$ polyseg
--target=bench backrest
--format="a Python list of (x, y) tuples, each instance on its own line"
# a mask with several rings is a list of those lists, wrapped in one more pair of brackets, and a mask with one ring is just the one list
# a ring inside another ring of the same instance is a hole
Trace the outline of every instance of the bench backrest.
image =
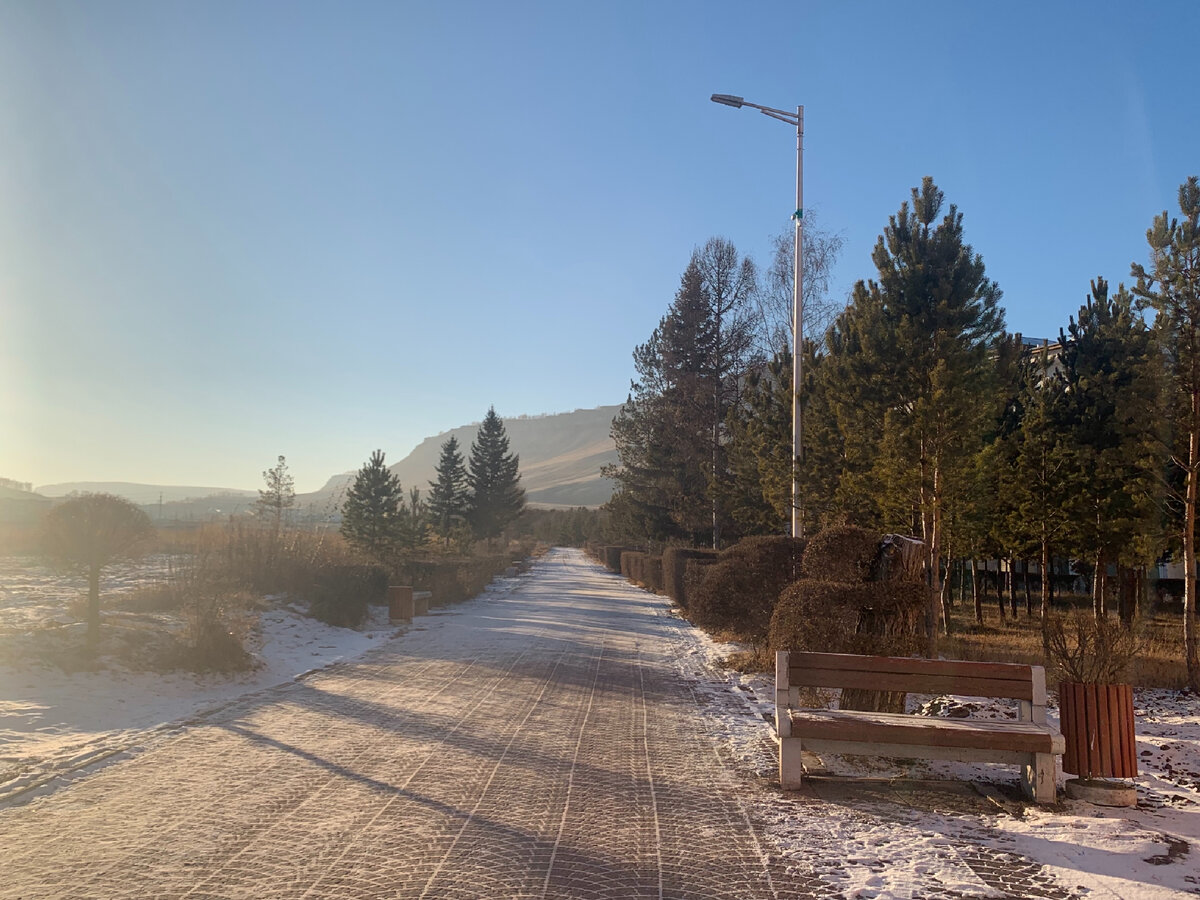
[(986, 662), (867, 656), (802, 651), (777, 651), (776, 688), (792, 689), (803, 687), (826, 688), (847, 688), (1016, 699), (1044, 707), (1046, 700), (1045, 675), (1042, 666)]

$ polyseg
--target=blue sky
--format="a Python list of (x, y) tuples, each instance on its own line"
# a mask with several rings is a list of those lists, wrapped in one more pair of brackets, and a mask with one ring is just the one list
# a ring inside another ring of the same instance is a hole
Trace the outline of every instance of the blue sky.
[(397, 461), (424, 437), (480, 418), (493, 403), (502, 417), (621, 403), (632, 375), (631, 353), (665, 313), (693, 247), (720, 234), (760, 261), (794, 209), (794, 131), (755, 112), (712, 105), (710, 93), (733, 93), (767, 106), (806, 106), (805, 202), (846, 243), (832, 285), (837, 297), (874, 272), (869, 255), (878, 233), (924, 175), (931, 175), (964, 215), (965, 234), (1002, 288), (1009, 330), (1053, 338), (1084, 299), (1091, 277), (1127, 280), (1130, 261), (1146, 259), (1145, 229), (1200, 165), (1200, 94), (1194, 86), (1200, 4), (1180, 3), (568, 2), (77, 2), (0, 0), (0, 475), (25, 481), (114, 480), (253, 488), (281, 452), (304, 491), (362, 463), (377, 446)]

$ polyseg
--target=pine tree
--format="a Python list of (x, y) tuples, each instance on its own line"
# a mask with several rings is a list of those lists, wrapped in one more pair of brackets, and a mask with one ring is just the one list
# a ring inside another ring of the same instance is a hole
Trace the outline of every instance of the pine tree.
[(402, 537), (402, 509), (404, 494), (398, 477), (385, 466), (385, 453), (377, 449), (358, 472), (343, 502), (341, 532), (348, 542), (381, 562), (386, 562), (395, 550)]
[(280, 455), (275, 466), (263, 472), (266, 488), (259, 490), (259, 497), (255, 504), (261, 516), (271, 520), (276, 530), (281, 527), (285, 511), (295, 505), (294, 479), (289, 472), (284, 455)]
[(1133, 308), (1133, 299), (1123, 286), (1111, 297), (1103, 277), (1092, 282), (1092, 293), (1060, 339), (1064, 389), (1064, 438), (1072, 446), (1077, 466), (1070, 502), (1073, 510), (1072, 547), (1074, 555), (1094, 560), (1093, 603), (1097, 618), (1105, 616), (1104, 591), (1108, 564), (1140, 565), (1151, 561), (1155, 554), (1148, 550), (1157, 521), (1160, 432), (1159, 377), (1161, 362), (1150, 330)]
[(627, 537), (657, 541), (682, 539), (719, 545), (730, 518), (722, 503), (728, 489), (726, 416), (738, 402), (754, 339), (751, 301), (758, 280), (752, 262), (740, 258), (732, 243), (715, 237), (693, 253), (671, 307), (647, 342), (633, 352), (637, 379), (611, 430), (621, 463), (604, 471), (617, 482), (618, 490), (609, 507), (618, 525), (628, 526)]
[(830, 352), (837, 357), (828, 383), (837, 394), (836, 409), (845, 438), (848, 470), (838, 489), (855, 491), (864, 506), (875, 496), (881, 524), (892, 530), (916, 530), (924, 540), (931, 592), (927, 624), (931, 653), (935, 648), (941, 596), (940, 563), (947, 487), (973, 459), (991, 416), (993, 366), (989, 357), (1004, 332), (999, 288), (986, 277), (982, 260), (963, 239), (962, 218), (954, 204), (939, 222), (944, 195), (928, 176), (888, 224), (873, 253), (879, 281), (859, 282), (853, 290), (851, 304), (832, 329)]
[(1078, 494), (1079, 457), (1066, 427), (1066, 382), (1052, 367), (1047, 347), (1023, 361), (1016, 427), (1002, 441), (997, 494), (1007, 501), (998, 511), (1005, 516), (999, 527), (1010, 542), (1027, 542), (1038, 549), (1041, 575), (1041, 618), (1044, 627), (1049, 613), (1052, 566), (1055, 548), (1061, 550), (1075, 516), (1071, 507)]
[(524, 491), (520, 486), (519, 457), (509, 452), (509, 443), (503, 422), (492, 407), (488, 412), (471, 447), (468, 478), (472, 493), (469, 517), (475, 535), (490, 541), (501, 533), (505, 526), (518, 516), (524, 507)]
[(453, 531), (467, 521), (471, 498), (469, 481), (465, 463), (456, 438), (452, 435), (441, 445), (441, 454), (436, 469), (436, 480), (430, 482), (428, 510), (433, 531), (447, 544)]
[(1161, 335), (1171, 364), (1172, 402), (1167, 405), (1177, 414), (1176, 428), (1187, 441), (1186, 451), (1172, 454), (1171, 464), (1183, 472), (1185, 480), (1181, 532), (1184, 568), (1184, 649), (1190, 689), (1200, 692), (1200, 636), (1197, 632), (1197, 601), (1196, 516), (1200, 493), (1200, 178), (1191, 175), (1178, 191), (1182, 219), (1169, 218), (1166, 211), (1156, 217), (1147, 233), (1152, 262), (1150, 271), (1135, 262), (1130, 270), (1137, 283), (1132, 291), (1141, 302), (1157, 311), (1156, 330)]

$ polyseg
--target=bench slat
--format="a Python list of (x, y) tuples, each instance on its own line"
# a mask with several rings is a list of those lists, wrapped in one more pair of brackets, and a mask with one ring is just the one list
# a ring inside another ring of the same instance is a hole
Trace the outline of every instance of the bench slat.
[(886, 744), (904, 744), (920, 746), (988, 750), (1005, 750), (1027, 753), (1062, 753), (1066, 747), (1063, 737), (1047, 727), (1031, 723), (977, 719), (948, 719), (897, 714), (831, 710), (790, 710), (791, 734), (803, 742), (807, 739)]
[[(969, 696), (993, 697), (1044, 702), (1034, 683), (1034, 666), (1020, 664), (893, 657), (877, 657), (804, 651), (792, 651), (786, 655), (786, 670), (789, 685), (832, 688), (837, 687), (929, 693), (952, 693)], [(777, 668), (777, 679), (785, 670), (785, 661), (781, 659)]]
[(982, 676), (1002, 680), (1028, 678), (1032, 666), (1025, 664), (919, 658), (913, 657), (880, 657), (808, 651), (790, 651), (789, 656), (790, 668), (817, 668), (834, 670), (871, 671), (920, 674), (938, 674), (968, 677)]
[(818, 669), (789, 669), (789, 685), (825, 688), (851, 688), (871, 690), (937, 694), (946, 693), (967, 696), (1030, 700), (1034, 697), (1033, 685), (1028, 675), (1021, 681), (947, 675), (934, 675)]

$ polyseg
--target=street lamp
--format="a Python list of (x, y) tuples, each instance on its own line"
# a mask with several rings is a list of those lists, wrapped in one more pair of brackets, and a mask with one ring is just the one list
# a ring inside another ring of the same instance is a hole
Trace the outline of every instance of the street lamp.
[(803, 239), (803, 156), (804, 106), (798, 106), (795, 113), (762, 106), (746, 101), (741, 97), (722, 94), (712, 94), (711, 101), (736, 108), (748, 107), (759, 110), (765, 115), (795, 126), (797, 138), (796, 183), (796, 208), (792, 217), (795, 223), (794, 244), (793, 319), (793, 448), (791, 533), (793, 537), (803, 537), (802, 506), (795, 464), (803, 459), (803, 429), (801, 405), (803, 336), (803, 270), (802, 261)]

